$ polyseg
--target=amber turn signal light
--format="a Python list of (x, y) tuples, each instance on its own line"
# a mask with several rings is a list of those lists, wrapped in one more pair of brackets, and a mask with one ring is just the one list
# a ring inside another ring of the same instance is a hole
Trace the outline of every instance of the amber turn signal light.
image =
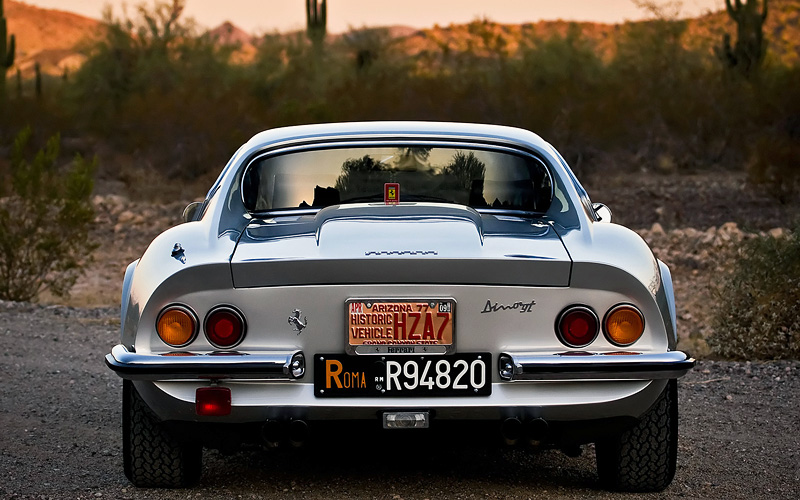
[(179, 347), (189, 344), (193, 339), (197, 329), (197, 322), (192, 314), (187, 308), (180, 306), (171, 306), (162, 311), (158, 318), (156, 327), (159, 337), (167, 344), (173, 347)]
[(609, 311), (604, 322), (604, 330), (609, 341), (618, 346), (628, 346), (639, 340), (644, 330), (644, 320), (643, 316), (639, 310), (633, 306), (623, 304), (615, 307)]

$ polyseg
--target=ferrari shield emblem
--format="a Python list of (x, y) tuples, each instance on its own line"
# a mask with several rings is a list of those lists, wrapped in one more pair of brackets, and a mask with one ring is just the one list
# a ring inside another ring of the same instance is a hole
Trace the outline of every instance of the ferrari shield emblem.
[(385, 204), (390, 205), (395, 204), (399, 204), (399, 183), (385, 183), (384, 188), (384, 200)]

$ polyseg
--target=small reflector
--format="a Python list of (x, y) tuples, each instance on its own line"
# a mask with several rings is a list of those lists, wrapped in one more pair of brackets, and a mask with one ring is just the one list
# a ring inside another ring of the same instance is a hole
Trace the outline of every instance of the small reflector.
[(206, 416), (222, 416), (229, 415), (231, 411), (231, 392), (229, 388), (225, 387), (204, 387), (196, 389), (196, 411), (197, 415)]

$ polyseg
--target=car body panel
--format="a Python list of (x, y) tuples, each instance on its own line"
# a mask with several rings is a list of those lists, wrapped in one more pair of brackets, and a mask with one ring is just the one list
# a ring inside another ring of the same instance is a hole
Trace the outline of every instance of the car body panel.
[[(135, 383), (138, 392), (161, 419), (182, 421), (261, 422), (273, 418), (333, 419), (370, 418), (389, 408), (431, 409), (437, 419), (499, 419), (513, 415), (571, 421), (642, 415), (665, 388), (665, 377), (676, 378), (690, 369), (694, 361), (676, 350), (674, 293), (670, 273), (635, 232), (621, 226), (597, 220), (585, 191), (555, 149), (531, 132), (502, 126), (419, 122), (373, 122), (288, 127), (259, 133), (238, 150), (215, 182), (193, 220), (159, 234), (139, 260), (127, 269), (123, 288), (121, 344), (105, 358), (110, 367)], [(539, 214), (438, 203), (361, 203), (253, 214), (245, 210), (241, 190), (243, 172), (253, 160), (264, 155), (344, 144), (473, 145), (534, 156), (546, 165), (553, 180), (554, 200), (545, 213)], [(490, 397), (322, 398), (315, 394), (313, 356), (348, 352), (346, 302), (353, 299), (409, 300), (441, 298), (455, 301), (454, 353), (490, 352)], [(633, 304), (646, 319), (642, 337), (628, 349), (612, 344), (602, 332), (585, 348), (571, 348), (558, 341), (554, 330), (559, 313), (575, 303), (591, 308), (602, 321), (605, 312), (619, 304)], [(247, 330), (242, 342), (224, 356), (213, 357), (217, 350), (202, 333), (204, 318), (219, 305), (233, 306), (246, 318)], [(173, 303), (186, 307), (196, 316), (201, 331), (187, 347), (169, 347), (157, 336), (156, 321), (162, 310)], [(195, 390), (212, 384), (231, 388), (233, 409), (227, 417), (205, 417), (194, 413)], [(298, 380), (287, 374), (287, 366), (299, 352), (306, 356), (305, 372)], [(504, 380), (497, 367), (504, 354), (513, 361), (516, 376)]]

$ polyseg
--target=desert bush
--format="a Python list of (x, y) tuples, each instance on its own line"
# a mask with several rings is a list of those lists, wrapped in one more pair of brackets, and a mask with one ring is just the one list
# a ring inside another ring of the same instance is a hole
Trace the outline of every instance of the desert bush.
[(749, 181), (765, 188), (769, 195), (783, 204), (789, 203), (796, 198), (800, 190), (800, 143), (797, 138), (778, 133), (763, 136), (755, 141), (750, 162), (747, 168)]
[(725, 358), (742, 359), (800, 359), (800, 317), (797, 312), (800, 301), (800, 231), (796, 230), (787, 236), (777, 237), (766, 236), (746, 241), (740, 250), (740, 256), (732, 273), (723, 280), (718, 290), (713, 324), (714, 332), (709, 342), (713, 353)]
[(57, 134), (48, 140), (44, 148), (32, 155), (32, 130), (26, 127), (17, 137), (14, 143), (8, 168), (0, 171), (0, 298), (5, 300), (28, 301), (36, 298), (40, 292), (47, 290), (57, 296), (65, 296), (83, 270), (95, 246), (89, 241), (89, 231), (94, 219), (93, 209), (89, 199), (93, 186), (93, 172), (97, 161), (87, 161), (78, 155), (67, 167), (60, 163), (60, 138)]
[(165, 177), (195, 179), (212, 166), (217, 167), (252, 131), (242, 125), (242, 117), (235, 112), (248, 108), (239, 103), (241, 71), (229, 62), (233, 47), (218, 44), (208, 33), (199, 33), (194, 20), (182, 18), (184, 0), (173, 0), (169, 2), (155, 1), (152, 6), (142, 3), (135, 8), (135, 14), (116, 17), (109, 7), (104, 16), (104, 36), (94, 45), (86, 49), (90, 59), (71, 77), (65, 99), (77, 121), (88, 132), (107, 138), (110, 144), (127, 151), (135, 151), (138, 161), (161, 172)]
[(760, 106), (755, 118), (763, 127), (748, 138), (749, 158), (747, 169), (749, 181), (757, 186), (763, 187), (769, 195), (784, 205), (796, 200), (800, 191), (800, 66), (794, 68), (781, 70), (773, 69), (771, 73), (760, 75), (759, 87), (755, 89)]
[[(605, 161), (612, 169), (673, 171), (722, 166), (739, 169), (750, 158), (765, 158), (756, 141), (799, 117), (798, 70), (767, 61), (757, 79), (734, 78), (720, 66), (713, 49), (719, 41), (705, 42), (678, 13), (677, 2), (636, 1), (654, 15), (651, 21), (621, 24), (603, 39), (577, 23), (552, 30), (532, 25), (515, 28), (483, 20), (415, 35), (411, 39), (393, 38), (387, 30), (363, 28), (326, 41), (325, 51), (317, 51), (303, 32), (262, 36), (253, 60), (231, 58), (231, 47), (221, 46), (182, 15), (183, 0), (155, 0), (117, 18), (108, 10), (102, 40), (87, 50), (88, 61), (66, 82), (62, 93), (48, 92), (37, 105), (47, 111), (25, 114), (24, 108), (0, 115), (0, 141), (29, 122), (41, 131), (45, 125), (75, 137), (91, 135), (128, 162), (104, 161), (110, 168), (99, 175), (133, 180), (154, 174), (171, 181), (192, 181), (219, 169), (238, 146), (256, 132), (273, 127), (315, 122), (408, 119), (497, 123), (532, 129), (553, 143), (582, 175), (591, 174), (608, 157), (633, 159), (625, 162)], [(788, 160), (771, 155), (768, 163), (757, 164), (750, 177), (755, 183), (779, 183), (794, 174), (796, 153), (790, 151)], [(52, 126), (40, 122), (38, 116), (60, 120)]]

